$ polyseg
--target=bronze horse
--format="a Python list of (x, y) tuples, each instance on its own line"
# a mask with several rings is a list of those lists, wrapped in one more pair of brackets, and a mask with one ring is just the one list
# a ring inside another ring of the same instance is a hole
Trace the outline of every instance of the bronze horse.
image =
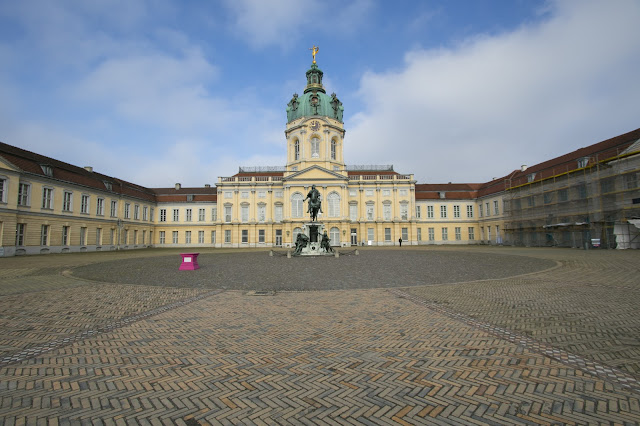
[(310, 215), (311, 221), (316, 221), (317, 219), (318, 212), (322, 212), (321, 207), (320, 193), (313, 184), (312, 187), (307, 196), (303, 201), (309, 199), (308, 208), (308, 212)]

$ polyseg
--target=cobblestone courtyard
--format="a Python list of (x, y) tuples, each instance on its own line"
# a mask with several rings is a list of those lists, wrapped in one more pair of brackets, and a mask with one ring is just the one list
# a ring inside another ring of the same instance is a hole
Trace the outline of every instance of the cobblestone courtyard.
[(0, 259), (0, 424), (206, 424), (640, 424), (640, 253), (636, 251), (462, 247), (410, 247), (399, 249), (361, 249), (358, 257), (346, 248), (340, 258), (288, 258), (265, 251), (201, 250), (199, 271), (178, 271), (178, 250), (150, 250), (23, 257)]

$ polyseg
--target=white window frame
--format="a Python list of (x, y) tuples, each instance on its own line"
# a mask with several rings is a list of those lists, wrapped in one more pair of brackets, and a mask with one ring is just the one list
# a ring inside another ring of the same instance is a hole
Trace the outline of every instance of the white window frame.
[(47, 187), (43, 187), (42, 194), (42, 209), (51, 210), (53, 210), (54, 202), (54, 188), (46, 186)]

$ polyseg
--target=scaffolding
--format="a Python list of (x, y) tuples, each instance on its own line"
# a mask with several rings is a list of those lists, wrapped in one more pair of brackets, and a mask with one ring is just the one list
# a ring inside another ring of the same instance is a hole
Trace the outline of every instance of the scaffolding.
[(636, 148), (630, 153), (628, 149), (602, 159), (597, 154), (585, 160), (585, 167), (571, 169), (567, 164), (566, 171), (547, 178), (513, 186), (509, 178), (505, 183), (505, 239), (507, 244), (523, 246), (551, 246), (585, 248), (640, 248), (639, 222), (640, 216), (640, 153)]

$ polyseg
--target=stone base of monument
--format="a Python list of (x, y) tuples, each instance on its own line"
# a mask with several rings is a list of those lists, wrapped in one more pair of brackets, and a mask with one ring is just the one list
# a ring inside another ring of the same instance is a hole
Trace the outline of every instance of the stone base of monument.
[(298, 253), (297, 249), (293, 254), (295, 256), (333, 256), (335, 255), (334, 251), (327, 252), (321, 248), (321, 243), (324, 230), (324, 224), (316, 222), (309, 222), (304, 224), (302, 233), (308, 238), (308, 242), (306, 244)]

